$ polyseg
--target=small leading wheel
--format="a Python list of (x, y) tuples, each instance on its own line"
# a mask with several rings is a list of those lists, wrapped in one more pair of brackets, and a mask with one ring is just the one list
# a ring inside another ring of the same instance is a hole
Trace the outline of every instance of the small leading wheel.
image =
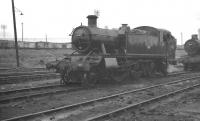
[(69, 72), (67, 73), (61, 74), (61, 79), (62, 83), (66, 84), (71, 83), (81, 83), (84, 76), (82, 72)]
[(70, 80), (69, 74), (67, 73), (63, 73), (65, 74), (61, 74), (61, 84), (68, 84)]

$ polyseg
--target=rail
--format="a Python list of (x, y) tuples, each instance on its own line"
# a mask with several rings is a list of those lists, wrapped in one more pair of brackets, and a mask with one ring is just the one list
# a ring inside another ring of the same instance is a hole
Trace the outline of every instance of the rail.
[[(58, 84), (58, 85), (39, 86), (38, 87), (26, 88), (19, 89), (15, 90), (3, 91), (0, 92), (0, 103), (7, 103), (15, 101), (24, 99), (37, 97), (51, 95), (49, 94), (54, 94), (68, 92), (76, 91), (84, 88), (78, 86), (80, 85), (77, 84), (70, 84), (66, 86), (67, 85), (62, 85)], [(21, 95), (19, 94), (17, 96), (17, 93), (22, 93)], [(37, 92), (34, 92), (35, 91)], [(27, 93), (29, 94), (26, 94)]]
[[(53, 109), (43, 111), (35, 113), (33, 113), (21, 116), (15, 117), (9, 119), (3, 120), (3, 121), (26, 120), (30, 119), (31, 118), (47, 115), (51, 115), (56, 112), (57, 114), (60, 111), (65, 111), (76, 108), (93, 104), (98, 102), (107, 100), (112, 99), (115, 97), (119, 97), (119, 96), (133, 93), (150, 89), (162, 86), (168, 85), (172, 85), (176, 83), (177, 83), (194, 79), (196, 79), (200, 78), (200, 76), (195, 76), (197, 77), (188, 78), (171, 82), (166, 83), (162, 84), (155, 85), (134, 90), (124, 92), (115, 94), (113, 95), (108, 96), (95, 99), (83, 102), (70, 105), (68, 105), (60, 107)], [(93, 120), (99, 119), (100, 117), (104, 117), (109, 115), (111, 114), (102, 114), (104, 115), (94, 117), (90, 119), (88, 119), (88, 121)], [(191, 87), (179, 90), (172, 93), (168, 93), (167, 95), (171, 95), (175, 93), (177, 93), (184, 90), (193, 88), (194, 86), (193, 87)], [(120, 109), (119, 109), (109, 113), (114, 113), (125, 109), (126, 108), (132, 107), (133, 105)], [(149, 100), (147, 101), (141, 102), (141, 104), (146, 103), (151, 100)], [(160, 96), (160, 98), (164, 97), (165, 96)], [(195, 86), (198, 86), (200, 85), (200, 84), (196, 85)], [(153, 100), (157, 100), (155, 99), (150, 99)]]

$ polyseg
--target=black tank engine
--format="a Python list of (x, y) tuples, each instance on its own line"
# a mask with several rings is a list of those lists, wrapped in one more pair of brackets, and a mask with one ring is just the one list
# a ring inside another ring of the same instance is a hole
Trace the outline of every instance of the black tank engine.
[(167, 66), (169, 62), (175, 58), (176, 40), (171, 34), (168, 30), (160, 29), (148, 26), (142, 26), (132, 29), (126, 24), (122, 24), (122, 26), (117, 29), (105, 29), (97, 27), (97, 16), (93, 15), (88, 15), (88, 26), (80, 26), (74, 29), (72, 33), (72, 47), (75, 51), (64, 59), (58, 63), (57, 67), (59, 72), (61, 73), (63, 82), (66, 83), (73, 81), (92, 84), (105, 79), (113, 79), (117, 81), (123, 81), (125, 77), (129, 76), (135, 78), (142, 75), (145, 76), (150, 76), (155, 73), (167, 74)]

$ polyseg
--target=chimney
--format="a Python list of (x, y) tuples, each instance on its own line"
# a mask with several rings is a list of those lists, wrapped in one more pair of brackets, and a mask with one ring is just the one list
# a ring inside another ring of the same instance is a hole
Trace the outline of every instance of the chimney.
[(88, 20), (88, 26), (91, 27), (97, 27), (97, 18), (99, 18), (95, 15), (89, 15), (87, 16)]
[(128, 25), (129, 24), (121, 24), (123, 25), (121, 26), (126, 28)]
[(130, 26), (129, 28), (128, 24), (122, 24), (121, 28), (120, 26), (120, 31), (123, 31), (123, 33), (128, 32), (130, 30)]
[(197, 40), (198, 40), (198, 35), (197, 34), (193, 34), (192, 37), (192, 39)]

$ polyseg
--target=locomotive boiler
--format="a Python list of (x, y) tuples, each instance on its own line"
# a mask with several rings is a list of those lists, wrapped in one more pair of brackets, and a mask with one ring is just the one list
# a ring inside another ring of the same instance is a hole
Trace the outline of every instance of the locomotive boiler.
[(199, 40), (197, 35), (195, 33), (193, 36), (192, 34), (192, 38), (186, 41), (184, 45), (184, 49), (187, 54), (188, 55), (184, 57), (182, 61), (182, 62), (184, 65), (184, 70), (192, 70), (192, 71), (196, 70), (200, 70), (200, 65), (199, 67), (200, 63), (200, 40)]
[(125, 77), (129, 76), (135, 78), (141, 75), (145, 76), (149, 76), (155, 73), (161, 73), (165, 75), (167, 74), (167, 67), (169, 60), (175, 59), (176, 40), (169, 31), (148, 26), (142, 26), (132, 29), (126, 24), (122, 24), (122, 26), (117, 29), (105, 29), (97, 27), (97, 16), (93, 15), (88, 15), (88, 26), (84, 26), (82, 25), (74, 29), (72, 33), (72, 46), (75, 51), (57, 64), (58, 70), (62, 76), (62, 80), (66, 83), (71, 81), (75, 81), (92, 84), (105, 79), (110, 79), (118, 81), (123, 81)]

